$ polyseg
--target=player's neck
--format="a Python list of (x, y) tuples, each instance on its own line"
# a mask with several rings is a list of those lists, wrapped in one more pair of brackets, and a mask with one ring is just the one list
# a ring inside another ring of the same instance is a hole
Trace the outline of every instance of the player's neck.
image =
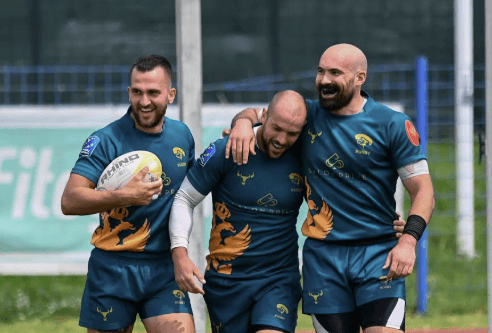
[(262, 137), (263, 125), (258, 127), (257, 127), (254, 129), (256, 141), (256, 144), (259, 149), (263, 151), (265, 151), (264, 147), (264, 143)]

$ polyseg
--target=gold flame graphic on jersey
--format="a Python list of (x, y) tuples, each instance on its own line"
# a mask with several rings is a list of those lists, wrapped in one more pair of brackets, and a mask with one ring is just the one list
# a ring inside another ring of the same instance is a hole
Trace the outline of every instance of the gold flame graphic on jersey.
[[(303, 224), (302, 229), (302, 234), (308, 237), (321, 240), (325, 239), (330, 232), (333, 228), (333, 215), (332, 211), (323, 199), (322, 202), (322, 207), (323, 208), (319, 209), (314, 201), (310, 198), (312, 193), (311, 189), (306, 177), (305, 181), (306, 187), (306, 193), (308, 208), (308, 214)], [(312, 212), (313, 211), (319, 212), (313, 215)]]
[(243, 254), (249, 246), (251, 239), (251, 230), (248, 224), (244, 227), (242, 231), (237, 232), (232, 224), (225, 220), (231, 218), (231, 213), (224, 203), (216, 202), (214, 206), (211, 235), (210, 236), (209, 249), (210, 253), (207, 257), (207, 271), (212, 267), (219, 273), (230, 275), (231, 274), (233, 267), (231, 262)]
[[(123, 220), (129, 215), (128, 208), (117, 208), (110, 211), (101, 213), (101, 217), (103, 221), (103, 225), (98, 227), (94, 232), (92, 237), (91, 244), (100, 249), (108, 251), (124, 251), (143, 252), (150, 235), (150, 225), (147, 219), (145, 221), (143, 225), (138, 229), (131, 223)], [(114, 226), (112, 226), (112, 221), (118, 223)]]

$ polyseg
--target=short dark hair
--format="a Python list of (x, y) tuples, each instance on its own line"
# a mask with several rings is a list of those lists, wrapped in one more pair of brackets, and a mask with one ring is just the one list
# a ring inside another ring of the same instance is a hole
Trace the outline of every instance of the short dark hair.
[(156, 67), (162, 67), (166, 73), (172, 84), (172, 67), (169, 61), (164, 57), (157, 55), (146, 55), (136, 59), (130, 70), (130, 79), (134, 68), (140, 72), (147, 72), (152, 70)]

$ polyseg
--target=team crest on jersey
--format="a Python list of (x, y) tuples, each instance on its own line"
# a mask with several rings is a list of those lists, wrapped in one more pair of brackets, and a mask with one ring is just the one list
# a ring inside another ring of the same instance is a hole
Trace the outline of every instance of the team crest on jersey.
[(415, 146), (419, 146), (419, 135), (414, 126), (409, 120), (406, 120), (405, 123), (405, 129), (410, 142)]
[(186, 297), (186, 295), (183, 291), (179, 290), (175, 290), (174, 289), (173, 294), (177, 299), (175, 302), (175, 304), (184, 304), (186, 303), (182, 300)]
[(107, 321), (107, 318), (108, 314), (112, 313), (113, 311), (112, 307), (107, 310), (108, 311), (103, 311), (97, 307), (96, 309), (97, 313), (100, 313), (102, 315), (103, 321)]
[(84, 143), (80, 153), (78, 154), (81, 156), (90, 156), (93, 152), (100, 141), (100, 139), (96, 136), (90, 136)]
[(311, 138), (311, 139), (310, 143), (313, 144), (316, 138), (322, 135), (323, 132), (322, 131), (317, 133), (315, 132), (311, 132), (311, 129), (308, 129), (308, 134)]
[(314, 304), (318, 304), (318, 301), (319, 297), (323, 296), (323, 291), (321, 290), (318, 294), (314, 294), (310, 292), (307, 294), (312, 297), (314, 301)]
[(220, 330), (222, 326), (222, 324), (220, 321), (219, 324), (217, 324), (212, 321), (211, 324), (212, 328), (214, 333), (220, 333)]
[(387, 276), (381, 276), (380, 278), (379, 276), (379, 281), (381, 281), (380, 289), (391, 289), (391, 287), (390, 283), (392, 280), (392, 278), (388, 278)]
[(279, 303), (279, 304), (276, 305), (277, 310), (279, 313), (280, 314), (275, 314), (275, 316), (273, 316), (282, 320), (286, 320), (285, 315), (289, 314), (288, 308), (284, 305)]
[(290, 173), (289, 175), (289, 179), (291, 180), (293, 184), (298, 185), (302, 184), (303, 183), (303, 179), (301, 175), (298, 173)]
[(243, 175), (238, 171), (236, 175), (241, 178), (241, 181), (242, 179), (241, 185), (246, 185), (246, 181), (249, 179), (254, 178), (254, 171), (252, 174), (244, 175)]
[[(173, 150), (173, 152), (178, 159), (181, 160), (186, 156), (184, 150), (179, 147), (174, 147)], [(178, 167), (182, 167), (188, 165), (185, 162), (177, 163)]]
[(355, 153), (365, 155), (370, 155), (370, 152), (366, 150), (366, 147), (371, 146), (373, 143), (373, 141), (368, 135), (364, 134), (356, 134), (355, 137), (357, 144), (361, 146), (363, 148), (361, 149), (357, 149), (356, 148)]
[(174, 147), (173, 149), (173, 153), (175, 154), (178, 159), (182, 160), (185, 156), (186, 155), (184, 151), (179, 147)]
[(211, 143), (207, 148), (200, 156), (198, 160), (198, 163), (203, 167), (214, 154), (215, 154), (216, 150), (214, 143)]

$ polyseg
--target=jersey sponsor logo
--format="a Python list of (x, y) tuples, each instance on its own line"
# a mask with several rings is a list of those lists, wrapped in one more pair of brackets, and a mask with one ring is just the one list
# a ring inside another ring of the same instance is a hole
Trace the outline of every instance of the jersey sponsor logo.
[(216, 202), (214, 206), (212, 225), (212, 229), (210, 237), (209, 246), (210, 253), (207, 257), (207, 271), (212, 267), (219, 273), (229, 275), (233, 272), (233, 265), (232, 261), (244, 254), (251, 242), (251, 229), (248, 223), (241, 231), (237, 232), (232, 224), (227, 220), (231, 217), (231, 213), (224, 203)]
[(182, 299), (186, 298), (186, 295), (183, 291), (179, 290), (175, 290), (174, 289), (173, 294), (177, 299), (175, 302), (175, 304), (185, 304), (184, 300)]
[(245, 185), (247, 180), (253, 178), (254, 178), (254, 171), (252, 174), (248, 175), (243, 175), (238, 171), (236, 175), (242, 179), (242, 181), (241, 185)]
[(344, 162), (342, 161), (337, 153), (335, 153), (326, 160), (325, 163), (327, 166), (335, 170), (338, 169), (340, 169), (344, 167)]
[(214, 154), (215, 154), (216, 150), (214, 143), (211, 143), (206, 149), (200, 156), (198, 160), (198, 163), (203, 167)]
[(102, 315), (103, 319), (103, 321), (107, 321), (107, 318), (108, 314), (113, 312), (112, 306), (109, 310), (105, 311), (100, 310), (98, 306), (96, 310), (96, 311)]
[(308, 134), (311, 138), (311, 139), (310, 143), (313, 144), (316, 138), (322, 135), (323, 132), (322, 131), (317, 133), (315, 132), (316, 133), (311, 132), (311, 129), (308, 129)]
[(272, 194), (270, 193), (268, 193), (268, 194), (260, 198), (257, 202), (259, 205), (273, 207), (277, 205), (278, 204), (278, 200), (274, 198)]
[(318, 294), (314, 294), (310, 292), (307, 294), (312, 297), (314, 301), (314, 304), (318, 304), (318, 298), (322, 296), (323, 296), (323, 291), (321, 290)]
[(100, 139), (96, 136), (90, 136), (84, 143), (80, 153), (78, 154), (81, 156), (90, 156), (93, 152), (100, 141)]
[(356, 134), (355, 137), (357, 144), (359, 144), (362, 148), (362, 150), (358, 149), (355, 150), (355, 153), (365, 155), (370, 155), (370, 152), (366, 150), (367, 145), (368, 146), (371, 146), (373, 143), (373, 141), (368, 135), (364, 134)]
[(278, 318), (282, 320), (285, 320), (285, 315), (288, 314), (289, 314), (288, 308), (285, 305), (281, 304), (277, 304), (276, 306), (277, 310), (280, 314), (281, 315), (275, 314), (274, 318), (275, 317)]
[(406, 120), (405, 123), (405, 129), (410, 142), (415, 146), (419, 146), (419, 135), (414, 126), (409, 120)]
[(305, 185), (306, 183), (306, 196), (308, 208), (308, 214), (305, 220), (301, 229), (303, 235), (312, 238), (321, 240), (325, 239), (330, 232), (333, 228), (333, 214), (331, 209), (323, 199), (322, 202), (322, 206), (321, 210), (311, 198), (312, 191), (306, 177)]
[(167, 176), (165, 172), (162, 172), (160, 178), (161, 176), (161, 178), (163, 182), (163, 186), (168, 186), (170, 185), (172, 181), (170, 177)]
[(91, 240), (91, 244), (100, 249), (108, 251), (123, 251), (142, 252), (144, 249), (150, 236), (150, 224), (146, 218), (145, 222), (138, 228), (133, 224), (124, 220), (129, 216), (129, 212), (127, 208), (117, 208), (110, 211), (101, 213), (100, 216), (103, 223), (94, 232)]

